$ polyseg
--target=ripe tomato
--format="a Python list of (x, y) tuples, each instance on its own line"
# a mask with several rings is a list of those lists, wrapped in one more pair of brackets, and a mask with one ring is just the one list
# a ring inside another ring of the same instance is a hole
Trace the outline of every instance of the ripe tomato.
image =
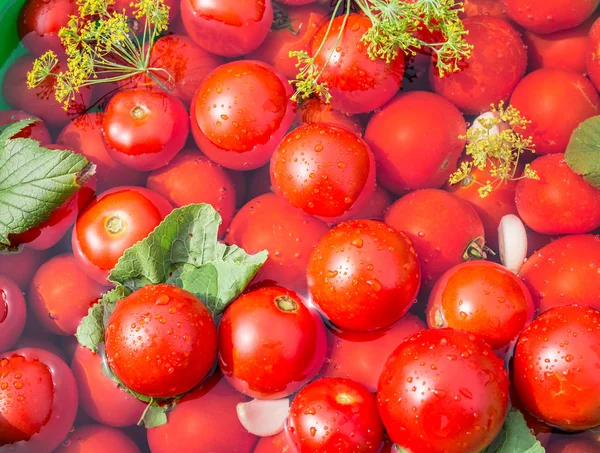
[(218, 211), (222, 218), (222, 222), (219, 231), (219, 236), (223, 236), (227, 229), (235, 212), (236, 204), (236, 188), (229, 173), (223, 168), (209, 160), (196, 150), (192, 149), (186, 149), (181, 152), (166, 166), (151, 173), (147, 182), (147, 187), (153, 191), (163, 196), (177, 208), (183, 206), (194, 203), (207, 203), (211, 205)]
[(484, 261), (476, 261), (459, 264), (447, 271), (436, 283), (430, 295), (427, 310), (427, 321), (430, 328), (440, 328), (449, 327), (478, 335), (486, 341), (493, 349), (498, 350), (508, 346), (529, 323), (533, 320), (535, 309), (531, 294), (520, 278), (506, 268), (495, 263)]
[(484, 239), (484, 230), (482, 222), (473, 207), (468, 203), (442, 190), (430, 189), (423, 189), (406, 195), (392, 205), (386, 215), (385, 222), (399, 231), (403, 232), (410, 238), (419, 258), (424, 284), (431, 287), (439, 277), (449, 269), (465, 260), (465, 253), (474, 241)]
[(351, 452), (355, 453), (378, 452), (383, 440), (383, 426), (377, 410), (377, 403), (374, 395), (361, 385), (348, 379), (334, 378), (322, 378), (307, 385), (297, 394), (292, 402), (288, 422), (291, 435), (300, 453), (325, 452)]
[(26, 307), (23, 295), (17, 284), (7, 277), (0, 274), (0, 352), (4, 352), (10, 350), (19, 338), (25, 325), (26, 317)]
[(67, 25), (71, 16), (77, 13), (77, 6), (75, 0), (27, 0), (22, 7), (17, 20), (17, 31), (23, 45), (28, 49), (30, 53), (37, 57), (50, 50), (54, 51), (56, 55), (64, 56), (65, 53), (58, 34), (61, 28)]
[(214, 54), (230, 57), (238, 57), (252, 52), (264, 41), (268, 34), (273, 21), (273, 8), (271, 0), (249, 0), (241, 2), (237, 0), (186, 0), (181, 2), (181, 15), (188, 34), (199, 46)]
[(201, 387), (183, 398), (168, 415), (168, 423), (158, 427), (146, 430), (151, 453), (173, 453), (222, 452), (251, 453), (257, 440), (255, 436), (246, 431), (240, 423), (236, 411), (236, 405), (250, 399), (231, 388), (219, 373), (215, 373), (203, 383)]
[(600, 425), (600, 377), (597, 372), (600, 367), (600, 359), (595, 350), (600, 340), (600, 311), (584, 306), (570, 305), (552, 308), (538, 317), (520, 336), (514, 352), (512, 382), (525, 409), (537, 418), (562, 430), (573, 431), (588, 429)]
[(271, 181), (275, 192), (281, 195), (294, 206), (301, 209), (307, 213), (332, 222), (349, 218), (367, 203), (375, 187), (375, 160), (369, 147), (361, 138), (341, 127), (330, 124), (317, 123), (302, 125), (288, 134), (279, 145), (271, 158)]
[(2, 354), (0, 362), (0, 442), (3, 450), (19, 453), (49, 453), (59, 446), (71, 429), (76, 415), (78, 399), (76, 385), (71, 370), (60, 358), (49, 352), (33, 348), (25, 348)]
[(117, 377), (128, 387), (136, 392), (150, 397), (165, 398), (176, 396), (191, 390), (206, 376), (213, 366), (217, 352), (217, 333), (211, 314), (202, 301), (190, 293), (173, 286), (161, 284), (147, 286), (133, 293), (119, 303), (109, 319), (106, 332), (105, 345), (108, 364)]
[(359, 210), (352, 216), (352, 220), (357, 220), (362, 219), (383, 221), (386, 211), (392, 203), (392, 197), (390, 193), (380, 185), (376, 185), (375, 189), (372, 194), (367, 204), (363, 208)]
[(249, 170), (257, 168), (268, 162), (274, 149), (287, 132), (294, 119), (296, 106), (290, 99), (292, 89), (286, 79), (274, 72), (272, 67), (257, 61), (246, 60), (232, 62), (221, 66), (204, 78), (195, 95), (191, 108), (192, 132), (197, 145), (205, 155), (215, 162), (227, 168), (238, 170)]
[(224, 375), (236, 390), (255, 398), (272, 399), (282, 398), (295, 392), (316, 375), (322, 366), (325, 358), (327, 342), (325, 329), (321, 319), (315, 311), (308, 308), (302, 298), (297, 294), (281, 287), (263, 287), (247, 293), (236, 300), (226, 311), (220, 323), (218, 335), (219, 363)]
[(314, 3), (318, 0), (279, 0), (279, 3), (293, 6), (311, 4), (309, 3)]
[(63, 335), (74, 335), (83, 317), (87, 315), (88, 311), (99, 299), (105, 290), (103, 286), (87, 276), (74, 256), (70, 254), (65, 254), (54, 257), (42, 265), (36, 273), (32, 281), (29, 292), (29, 304), (41, 325), (52, 333)]
[[(460, 112), (447, 100), (436, 94), (420, 91), (401, 94), (372, 117), (365, 132), (365, 140), (371, 147), (378, 163), (378, 177), (381, 184), (392, 192), (397, 193), (428, 187), (436, 188), (441, 186), (447, 181), (449, 176), (456, 168), (458, 159), (465, 145), (465, 140), (458, 137), (466, 135), (466, 124)], [(436, 124), (436, 133), (431, 133), (431, 111), (439, 113), (445, 120)]]
[[(180, 6), (180, 2), (176, 0), (162, 0), (162, 3), (169, 8), (169, 22), (173, 21), (179, 17)], [(120, 12), (124, 10), (126, 15), (131, 18), (134, 16), (134, 10), (132, 7), (130, 0), (114, 0), (114, 4), (113, 8), (117, 11)], [(134, 28), (136, 26), (142, 27), (145, 23), (145, 17), (136, 20), (138, 24), (134, 24)], [(139, 32), (142, 30), (136, 30)]]
[(492, 16), (507, 20), (507, 18), (503, 3), (497, 0), (464, 0), (463, 5), (464, 11), (458, 15), (462, 18), (462, 19), (475, 16)]
[(503, 0), (506, 12), (510, 19), (514, 21), (526, 29), (539, 34), (546, 34), (575, 27), (585, 21), (595, 10), (598, 6), (599, 0), (554, 0), (550, 1), (542, 0)]
[(253, 200), (258, 197), (265, 194), (273, 192), (272, 191), (270, 173), (270, 163), (250, 173), (248, 184), (248, 192), (247, 197), (249, 200)]
[(239, 210), (233, 219), (226, 238), (227, 244), (236, 244), (251, 254), (264, 250), (269, 252), (268, 259), (255, 278), (254, 282), (269, 281), (302, 293), (306, 291), (306, 269), (310, 254), (315, 245), (328, 230), (326, 224), (292, 207), (284, 200), (274, 194), (266, 194), (252, 200)]
[(12, 138), (30, 138), (39, 142), (43, 145), (47, 145), (53, 141), (48, 130), (44, 122), (35, 116), (19, 110), (6, 110), (4, 111), (0, 111), (0, 127), (8, 125), (26, 119), (34, 119), (38, 121), (26, 127), (20, 132)]
[(19, 252), (6, 254), (0, 252), (0, 274), (12, 280), (23, 290), (27, 289), (32, 278), (35, 273), (44, 260), (45, 254), (39, 251), (23, 248)]
[[(587, 436), (584, 434), (575, 434), (577, 435), (562, 436), (554, 435), (550, 444), (546, 449), (546, 453), (597, 453), (600, 448), (600, 442), (591, 436)], [(559, 439), (554, 440), (555, 436)]]
[(413, 314), (407, 313), (399, 320), (387, 328), (371, 332), (360, 332), (344, 331), (333, 328), (329, 328), (330, 348), (322, 375), (326, 377), (336, 377), (350, 379), (365, 386), (371, 391), (376, 391), (378, 379), (388, 357), (404, 339), (426, 328), (426, 324)]
[(473, 46), (471, 57), (462, 63), (463, 67), (459, 72), (447, 74), (440, 78), (434, 65), (430, 67), (430, 80), (434, 91), (451, 101), (462, 111), (467, 114), (476, 115), (488, 110), (490, 105), (508, 99), (525, 72), (527, 65), (527, 52), (519, 34), (509, 23), (496, 17), (485, 16), (469, 17), (463, 21), (465, 29), (469, 34), (465, 36), (465, 40)]
[(594, 21), (588, 35), (588, 45), (586, 53), (586, 65), (587, 73), (596, 88), (600, 87), (600, 19)]
[[(351, 113), (365, 113), (377, 109), (392, 99), (399, 89), (401, 85), (404, 72), (404, 59), (402, 55), (398, 56), (393, 62), (387, 63), (381, 59), (372, 60), (368, 55), (366, 47), (362, 44), (361, 39), (371, 26), (371, 21), (365, 16), (357, 14), (350, 14), (347, 19), (343, 16), (336, 17), (331, 24), (327, 23), (323, 24), (312, 40), (311, 51), (313, 56), (321, 48), (315, 59), (315, 64), (322, 73), (318, 82), (326, 83), (332, 96), (331, 105), (342, 112)], [(345, 27), (341, 39), (338, 43), (338, 36), (345, 21)]]
[(490, 444), (501, 429), (508, 407), (509, 381), (501, 361), (484, 341), (474, 335), (459, 332), (453, 329), (424, 330), (401, 343), (388, 360), (379, 381), (377, 395), (380, 413), (391, 440), (410, 451), (434, 453), (458, 452), (465, 453), (478, 453)]
[(363, 136), (364, 128), (358, 116), (346, 114), (332, 108), (331, 104), (327, 104), (317, 99), (310, 99), (301, 104), (298, 109), (296, 119), (301, 124), (328, 123), (343, 127), (361, 138)]
[(85, 272), (93, 279), (102, 284), (106, 285), (109, 272), (115, 265), (126, 249), (143, 239), (155, 228), (172, 209), (170, 203), (161, 196), (148, 189), (136, 187), (120, 187), (101, 194), (84, 212), (76, 222), (72, 235), (72, 243), (73, 253)]
[(367, 220), (354, 220), (340, 224), (328, 232), (316, 245), (311, 255), (307, 270), (307, 285), (313, 301), (324, 315), (335, 325), (346, 330), (369, 331), (387, 327), (401, 318), (414, 302), (420, 286), (421, 274), (418, 258), (411, 242), (404, 233), (400, 233), (382, 222)]
[(274, 436), (260, 438), (253, 452), (254, 453), (299, 453), (289, 433), (285, 430)]
[(529, 257), (520, 270), (520, 274), (526, 284), (529, 288), (536, 304), (536, 308), (541, 312), (553, 307), (572, 304), (586, 305), (600, 309), (600, 273), (598, 269), (600, 265), (600, 236), (586, 235), (575, 235), (561, 238), (554, 241)]
[(550, 68), (543, 68), (529, 74), (518, 84), (513, 93), (510, 102), (526, 119), (532, 121), (521, 132), (526, 136), (532, 136), (536, 154), (564, 153), (572, 133), (581, 122), (590, 117), (597, 115), (600, 98), (596, 90), (589, 80), (582, 75), (564, 69)]
[(140, 451), (133, 440), (121, 431), (117, 429), (95, 424), (89, 424), (75, 427), (62, 444), (54, 453), (139, 453)]

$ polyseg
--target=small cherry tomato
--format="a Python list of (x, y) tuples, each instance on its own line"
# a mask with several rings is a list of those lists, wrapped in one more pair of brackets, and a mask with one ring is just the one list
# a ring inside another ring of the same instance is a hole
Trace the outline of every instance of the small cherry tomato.
[(478, 337), (451, 329), (424, 330), (401, 343), (388, 360), (379, 380), (377, 395), (381, 417), (391, 440), (410, 451), (433, 453), (459, 452), (464, 453), (479, 453), (487, 447), (501, 430), (508, 407), (509, 381), (501, 360), (494, 355), (491, 347)]
[(92, 424), (74, 427), (73, 432), (70, 432), (68, 436), (59, 448), (53, 452), (56, 453), (139, 453), (140, 451), (135, 442), (120, 430), (100, 425)]
[(50, 50), (60, 56), (64, 56), (65, 52), (58, 34), (61, 29), (67, 25), (70, 19), (77, 11), (77, 5), (75, 0), (27, 0), (22, 7), (17, 20), (17, 31), (22, 43), (34, 56), (38, 57)]
[(383, 441), (383, 426), (377, 410), (377, 403), (374, 395), (361, 385), (348, 379), (334, 378), (321, 378), (307, 385), (297, 394), (291, 404), (288, 422), (291, 435), (300, 453), (324, 452), (351, 452), (355, 453), (378, 452)]
[(346, 330), (370, 331), (390, 326), (404, 315), (414, 302), (420, 286), (421, 275), (419, 261), (410, 241), (404, 233), (400, 233), (382, 222), (367, 220), (356, 220), (343, 223), (330, 230), (316, 245), (311, 255), (307, 270), (307, 284), (313, 301), (324, 315), (335, 325)]
[(128, 387), (136, 392), (150, 397), (165, 398), (173, 397), (191, 390), (206, 376), (213, 366), (217, 353), (217, 333), (211, 314), (202, 301), (190, 293), (173, 286), (161, 284), (147, 286), (136, 291), (121, 301), (109, 318), (106, 332), (105, 345), (108, 364), (116, 376)]
[(504, 6), (509, 18), (524, 28), (533, 32), (541, 34), (546, 34), (575, 27), (585, 21), (595, 11), (599, 4), (599, 0), (554, 0), (550, 1), (544, 0), (503, 0)]
[(26, 317), (26, 309), (25, 300), (21, 291), (15, 282), (0, 274), (0, 352), (4, 352), (12, 348), (20, 337), (25, 325)]
[(6, 110), (4, 111), (0, 111), (0, 127), (8, 125), (26, 119), (34, 119), (38, 121), (26, 127), (20, 132), (12, 138), (30, 138), (39, 142), (43, 145), (47, 145), (53, 141), (48, 130), (44, 122), (35, 116), (19, 110)]
[(309, 99), (299, 106), (296, 119), (300, 124), (327, 123), (343, 127), (361, 138), (364, 132), (364, 127), (361, 122), (359, 116), (346, 114), (334, 109), (331, 105), (323, 102), (317, 99)]
[(584, 306), (570, 305), (552, 308), (535, 319), (519, 338), (514, 352), (512, 382), (525, 409), (537, 418), (551, 425), (567, 431), (585, 430), (600, 425), (600, 375), (596, 372), (600, 366), (600, 359), (595, 350), (600, 341), (600, 311)]
[(275, 148), (293, 123), (296, 111), (296, 104), (289, 99), (292, 93), (291, 87), (286, 79), (274, 72), (272, 67), (257, 61), (246, 60), (232, 62), (221, 66), (204, 78), (196, 93), (190, 110), (193, 136), (200, 150), (213, 161), (227, 168), (238, 170), (250, 170), (260, 167), (268, 162)]
[(0, 274), (11, 279), (23, 290), (28, 289), (31, 279), (44, 260), (45, 253), (39, 251), (23, 248), (18, 252), (5, 254), (0, 251)]

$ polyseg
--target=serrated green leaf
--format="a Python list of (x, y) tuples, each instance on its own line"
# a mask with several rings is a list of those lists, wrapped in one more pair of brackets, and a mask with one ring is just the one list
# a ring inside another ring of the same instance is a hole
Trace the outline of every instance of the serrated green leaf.
[(600, 190), (600, 116), (596, 116), (586, 120), (579, 125), (572, 134), (565, 154), (565, 158), (570, 168), (576, 173), (582, 175), (587, 182)]
[(508, 414), (505, 420), (502, 432), (493, 444), (481, 453), (546, 453), (544, 448), (532, 433), (527, 425), (522, 413), (513, 408)]
[(51, 213), (59, 207), (85, 183), (95, 173), (95, 168), (84, 156), (68, 151), (45, 149), (37, 141), (27, 138), (12, 138), (23, 128), (35, 122), (35, 120), (24, 120), (12, 124), (3, 129), (0, 135), (0, 250), (11, 247), (9, 235), (15, 235), (26, 231), (47, 220)]

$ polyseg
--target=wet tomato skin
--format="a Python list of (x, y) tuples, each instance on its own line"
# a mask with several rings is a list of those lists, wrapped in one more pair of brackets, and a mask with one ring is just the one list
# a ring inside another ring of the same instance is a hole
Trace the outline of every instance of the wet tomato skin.
[(285, 430), (274, 436), (260, 438), (253, 452), (254, 453), (298, 453), (298, 451), (293, 440), (291, 439), (291, 435)]
[(593, 428), (600, 425), (600, 394), (598, 390), (600, 379), (597, 371), (600, 366), (600, 360), (595, 351), (600, 341), (600, 312), (592, 308), (578, 305), (570, 305), (550, 309), (538, 317), (520, 336), (514, 352), (512, 382), (525, 409), (537, 418), (551, 425), (566, 431), (577, 431)]
[(533, 318), (535, 310), (534, 304), (529, 291), (520, 278), (504, 267), (494, 263), (485, 261), (471, 261), (453, 267), (440, 277), (431, 292), (427, 309), (427, 321), (430, 328), (449, 327), (478, 335), (482, 338), (495, 350), (502, 349), (510, 344)]
[(504, 7), (509, 18), (526, 29), (536, 33), (545, 34), (567, 29), (575, 27), (585, 21), (595, 10), (598, 6), (598, 0), (557, 0), (548, 2), (543, 0), (503, 0)]
[(345, 451), (356, 453), (378, 452), (383, 440), (383, 426), (377, 410), (377, 404), (374, 395), (361, 385), (350, 380), (338, 378), (321, 378), (305, 386), (295, 397), (291, 404), (288, 430), (300, 453), (308, 453), (317, 452), (330, 453)]
[(38, 121), (26, 127), (20, 132), (13, 137), (17, 138), (30, 138), (39, 142), (43, 145), (47, 145), (53, 141), (48, 130), (44, 122), (32, 115), (20, 110), (5, 110), (0, 112), (0, 126), (5, 126), (26, 119), (34, 119)]
[(596, 19), (592, 25), (587, 36), (586, 63), (586, 71), (590, 79), (596, 88), (600, 87), (600, 20)]
[(64, 55), (64, 48), (61, 44), (58, 34), (61, 28), (67, 25), (70, 17), (76, 13), (77, 9), (75, 0), (28, 0), (23, 6), (19, 14), (17, 21), (17, 30), (22, 43), (36, 58), (49, 50), (53, 51), (58, 55)]
[(331, 105), (317, 99), (309, 99), (298, 106), (296, 121), (301, 124), (324, 123), (332, 124), (343, 127), (361, 138), (364, 133), (364, 127), (361, 122), (359, 116), (346, 114), (334, 109)]
[(21, 291), (14, 281), (0, 273), (0, 352), (6, 351), (13, 347), (21, 335), (26, 322), (26, 309), (25, 300)]
[(257, 289), (241, 296), (226, 310), (219, 327), (219, 363), (224, 375), (233, 387), (239, 391), (255, 398), (278, 399), (294, 393), (320, 370), (325, 359), (327, 342), (325, 328), (318, 314), (313, 310), (308, 308), (305, 302), (298, 294), (283, 288), (271, 286)]
[(501, 360), (495, 356), (489, 345), (474, 335), (447, 328), (422, 331), (402, 342), (389, 358), (379, 380), (377, 395), (381, 417), (391, 440), (411, 451), (434, 453), (457, 451), (464, 453), (478, 453), (490, 444), (501, 429), (508, 407), (509, 381)]
[(57, 450), (53, 453), (109, 453), (113, 452), (126, 453), (139, 453), (140, 451), (133, 440), (120, 430), (96, 424), (87, 424), (89, 425), (76, 426), (73, 431)]

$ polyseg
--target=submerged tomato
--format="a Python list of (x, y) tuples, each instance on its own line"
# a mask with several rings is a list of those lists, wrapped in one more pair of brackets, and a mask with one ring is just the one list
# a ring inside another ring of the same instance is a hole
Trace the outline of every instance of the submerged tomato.
[(37, 57), (50, 50), (60, 56), (65, 54), (64, 48), (61, 44), (60, 38), (58, 34), (61, 28), (66, 27), (71, 16), (75, 14), (77, 10), (77, 5), (75, 0), (27, 0), (22, 7), (17, 20), (17, 31), (22, 43), (33, 55)]
[(120, 430), (100, 425), (92, 424), (74, 427), (73, 430), (58, 449), (53, 452), (55, 453), (139, 453), (140, 451), (133, 440)]
[(584, 22), (595, 10), (598, 6), (599, 0), (554, 0), (550, 1), (544, 0), (503, 0), (506, 12), (510, 19), (514, 21), (526, 29), (537, 33), (544, 34), (572, 28)]
[(45, 253), (36, 250), (32, 250), (27, 248), (23, 248), (18, 252), (5, 254), (0, 251), (0, 274), (13, 280), (22, 290), (26, 290), (29, 286), (31, 279), (44, 260)]
[(333, 108), (332, 106), (318, 99), (309, 99), (299, 105), (296, 120), (301, 124), (327, 123), (343, 127), (361, 138), (363, 136), (364, 128), (358, 115), (349, 115)]
[(44, 122), (35, 116), (19, 110), (5, 110), (0, 112), (0, 127), (8, 125), (22, 120), (31, 119), (37, 120), (32, 125), (27, 126), (20, 132), (12, 138), (30, 138), (39, 142), (43, 145), (47, 145), (53, 141), (48, 130)]
[(0, 273), (0, 352), (6, 351), (13, 347), (21, 335), (26, 322), (26, 309), (25, 300), (21, 291), (15, 282)]

